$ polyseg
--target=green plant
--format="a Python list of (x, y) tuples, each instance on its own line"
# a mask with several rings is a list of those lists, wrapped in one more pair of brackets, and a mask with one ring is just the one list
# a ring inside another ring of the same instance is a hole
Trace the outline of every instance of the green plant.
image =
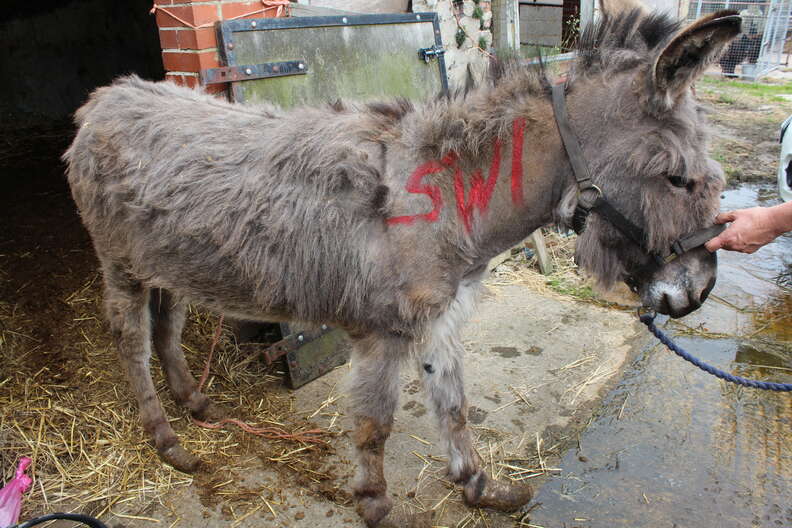
[(571, 296), (583, 300), (593, 300), (596, 296), (591, 286), (587, 284), (576, 284), (572, 281), (566, 279), (562, 277), (551, 277), (545, 284), (552, 290), (563, 295)]
[(478, 42), (478, 46), (482, 51), (486, 51), (487, 47), (487, 39), (483, 36), (479, 38)]
[(720, 94), (718, 101), (719, 102), (727, 104), (734, 104), (736, 101), (735, 97), (732, 96), (727, 94)]
[(700, 82), (700, 86), (709, 92), (721, 92), (725, 90), (734, 91), (746, 95), (761, 98), (760, 99), (781, 102), (776, 99), (784, 99), (778, 96), (792, 93), (792, 82), (787, 81), (778, 83), (760, 82), (748, 82), (737, 80), (728, 80), (711, 77), (703, 77)]
[(478, 5), (477, 4), (473, 11), (471, 16), (476, 19), (482, 19), (483, 17), (483, 9)]
[(455, 41), (456, 43), (458, 48), (461, 48), (467, 36), (466, 32), (465, 32), (460, 26), (455, 34)]

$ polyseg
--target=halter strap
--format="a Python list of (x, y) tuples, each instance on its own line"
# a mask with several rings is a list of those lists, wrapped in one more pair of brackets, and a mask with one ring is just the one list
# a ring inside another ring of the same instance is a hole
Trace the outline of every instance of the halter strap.
[(669, 251), (664, 254), (659, 254), (648, 249), (648, 237), (645, 230), (630, 220), (607, 199), (601, 189), (594, 184), (581, 147), (570, 125), (565, 103), (565, 89), (563, 84), (554, 84), (551, 89), (555, 120), (578, 187), (578, 202), (572, 218), (573, 229), (579, 235), (585, 230), (587, 217), (593, 211), (609, 221), (620, 233), (637, 246), (654, 261), (655, 265), (660, 266), (702, 245), (719, 234), (725, 229), (725, 225), (713, 225), (707, 228), (703, 228), (679, 238), (672, 243)]

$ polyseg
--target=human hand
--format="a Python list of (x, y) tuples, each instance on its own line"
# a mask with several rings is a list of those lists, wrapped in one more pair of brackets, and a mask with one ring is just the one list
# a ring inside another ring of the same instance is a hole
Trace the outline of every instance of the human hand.
[(713, 252), (720, 248), (747, 253), (753, 253), (766, 244), (770, 242), (785, 231), (779, 227), (773, 208), (755, 207), (718, 214), (715, 220), (715, 224), (732, 223), (720, 235), (708, 241), (705, 246), (708, 251)]

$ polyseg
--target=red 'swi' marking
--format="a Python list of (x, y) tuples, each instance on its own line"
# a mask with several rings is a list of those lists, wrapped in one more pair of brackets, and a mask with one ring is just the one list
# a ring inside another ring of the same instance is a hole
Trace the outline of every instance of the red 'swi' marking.
[(496, 139), (493, 149), (493, 158), (490, 167), (488, 179), (483, 180), (481, 170), (476, 170), (472, 176), (469, 200), (465, 200), (465, 190), (461, 169), (456, 168), (454, 176), (454, 188), (458, 214), (462, 219), (468, 233), (472, 231), (472, 218), (474, 209), (478, 207), (482, 215), (486, 213), (500, 172), (501, 146), (500, 140)]
[(455, 157), (452, 153), (447, 155), (440, 161), (432, 160), (421, 165), (412, 173), (407, 183), (405, 188), (408, 192), (418, 194), (425, 194), (430, 198), (434, 207), (430, 212), (423, 214), (392, 217), (385, 220), (389, 224), (411, 224), (416, 220), (425, 220), (431, 222), (435, 222), (438, 218), (443, 205), (442, 195), (439, 186), (435, 185), (425, 185), (421, 184), (422, 179), (429, 174), (435, 174), (441, 172), (446, 169), (448, 164), (452, 162)]
[(524, 118), (520, 117), (513, 120), (512, 157), (512, 163), (511, 186), (513, 204), (517, 206), (521, 206), (524, 200), (522, 183), (523, 177), (523, 168), (522, 164), (523, 144), (524, 134), (526, 123)]
[[(429, 213), (392, 217), (385, 220), (389, 224), (411, 224), (417, 220), (432, 222), (438, 221), (443, 205), (442, 195), (439, 186), (421, 183), (425, 176), (442, 172), (448, 169), (454, 169), (454, 187), (457, 211), (468, 233), (472, 231), (473, 210), (477, 207), (482, 215), (486, 212), (499, 176), (501, 160), (501, 141), (497, 138), (493, 146), (493, 155), (487, 179), (482, 179), (482, 171), (478, 168), (471, 176), (469, 195), (466, 200), (462, 170), (457, 165), (458, 155), (451, 151), (440, 160), (431, 160), (419, 166), (410, 176), (405, 188), (410, 193), (427, 195), (432, 200), (433, 208)], [(524, 118), (518, 118), (513, 121), (511, 172), (511, 190), (513, 205), (518, 206), (523, 205), (523, 147), (526, 122)]]

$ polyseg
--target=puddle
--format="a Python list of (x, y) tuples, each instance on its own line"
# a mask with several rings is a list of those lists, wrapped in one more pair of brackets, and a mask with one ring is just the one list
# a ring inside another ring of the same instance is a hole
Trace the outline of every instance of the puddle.
[[(607, 396), (603, 410), (579, 439), (579, 446), (563, 455), (560, 476), (550, 479), (537, 493), (529, 525), (548, 528), (599, 527), (628, 528), (653, 527), (792, 527), (792, 395), (743, 388), (717, 380), (647, 339), (647, 345), (616, 388)], [(753, 255), (719, 252), (719, 281), (713, 293), (716, 298), (682, 322), (693, 328), (717, 327), (721, 337), (686, 335), (677, 338), (678, 343), (708, 363), (741, 376), (792, 384), (792, 279), (792, 237), (786, 235)], [(778, 203), (771, 186), (747, 185), (724, 193), (723, 210)], [(664, 330), (671, 334), (685, 327), (667, 323)]]

